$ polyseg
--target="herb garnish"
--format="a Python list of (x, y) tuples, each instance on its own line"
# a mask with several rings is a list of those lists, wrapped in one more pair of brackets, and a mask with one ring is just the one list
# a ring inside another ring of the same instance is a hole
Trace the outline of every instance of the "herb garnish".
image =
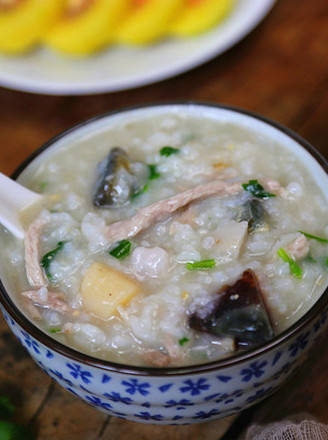
[(207, 260), (203, 260), (194, 262), (190, 262), (186, 263), (186, 268), (189, 270), (199, 270), (213, 268), (216, 266), (216, 263), (214, 259), (211, 259)]
[(153, 180), (158, 178), (160, 177), (160, 173), (157, 170), (157, 166), (153, 164), (148, 164), (148, 169), (149, 167), (150, 174), (148, 178), (149, 180)]
[(189, 342), (189, 338), (185, 337), (184, 337), (182, 338), (178, 341), (178, 342), (180, 346), (182, 346), (186, 343)]
[(302, 278), (302, 273), (303, 273), (302, 269), (298, 265), (287, 253), (283, 248), (280, 248), (277, 252), (280, 257), (286, 262), (288, 263), (290, 267), (290, 271), (293, 276), (300, 279)]
[(328, 243), (328, 239), (320, 237), (304, 232), (305, 231), (298, 230), (299, 233), (303, 234), (306, 238), (313, 239), (319, 242), (326, 243)]
[(42, 257), (41, 261), (41, 265), (45, 271), (47, 278), (52, 279), (52, 276), (50, 272), (50, 266), (53, 259), (63, 247), (67, 242), (65, 241), (62, 241), (58, 242), (57, 247), (46, 254)]
[(179, 149), (169, 146), (165, 146), (161, 148), (160, 152), (159, 152), (161, 156), (165, 156), (167, 157), (173, 154), (177, 154), (181, 151)]
[(263, 186), (261, 184), (260, 185), (256, 179), (252, 179), (247, 183), (242, 184), (243, 189), (249, 192), (256, 197), (264, 199), (271, 197), (275, 197), (277, 195), (268, 192), (264, 190)]
[(48, 330), (50, 331), (48, 332), (55, 334), (53, 333), (58, 333), (62, 331), (62, 329), (60, 328), (52, 328)]
[(130, 241), (126, 240), (123, 240), (119, 242), (119, 243), (115, 248), (110, 251), (109, 252), (110, 255), (120, 260), (126, 257), (130, 254), (131, 246), (132, 245)]

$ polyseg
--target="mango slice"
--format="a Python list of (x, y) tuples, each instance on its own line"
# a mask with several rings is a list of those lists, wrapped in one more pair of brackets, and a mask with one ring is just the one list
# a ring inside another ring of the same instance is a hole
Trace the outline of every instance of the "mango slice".
[(101, 49), (111, 41), (114, 30), (118, 25), (129, 9), (131, 0), (68, 0), (65, 11), (60, 20), (45, 36), (44, 43), (49, 47), (59, 52), (71, 55), (87, 55)]
[(126, 305), (131, 299), (142, 290), (139, 284), (122, 273), (104, 263), (94, 262), (88, 269), (82, 281), (81, 290), (83, 307), (88, 312), (99, 318), (107, 319), (116, 314), (117, 307)]
[(185, 0), (185, 6), (184, 10), (173, 23), (170, 27), (170, 34), (181, 37), (187, 37), (201, 33), (221, 22), (230, 12), (235, 4), (235, 0)]
[(31, 49), (39, 43), (44, 33), (58, 18), (63, 9), (66, 0), (0, 0), (0, 51), (9, 54), (17, 54), (25, 52)]
[(134, 0), (134, 6), (130, 11), (129, 15), (125, 19), (115, 33), (114, 41), (118, 43), (134, 45), (143, 45), (154, 41), (166, 34), (172, 19), (180, 12), (184, 2), (184, 0)]

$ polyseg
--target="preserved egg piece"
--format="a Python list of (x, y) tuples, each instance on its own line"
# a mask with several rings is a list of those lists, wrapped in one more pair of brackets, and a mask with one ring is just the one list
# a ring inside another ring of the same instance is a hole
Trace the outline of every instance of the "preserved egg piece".
[(128, 203), (131, 197), (141, 191), (145, 185), (149, 174), (149, 168), (144, 164), (131, 162), (126, 152), (121, 147), (114, 147), (110, 152), (106, 159), (99, 164), (99, 175), (95, 187), (93, 199), (93, 204), (98, 207), (103, 208), (118, 208)]
[(192, 314), (189, 318), (189, 324), (191, 328), (197, 331), (206, 332), (213, 334), (219, 337), (230, 337), (234, 338), (237, 348), (250, 349), (268, 341), (274, 336), (273, 330), (268, 311), (266, 307), (262, 292), (256, 276), (252, 270), (249, 269), (244, 272), (242, 276), (234, 285), (223, 287), (220, 292), (216, 295), (214, 300)]
[(266, 231), (270, 228), (266, 219), (266, 214), (265, 210), (261, 201), (256, 199), (251, 199), (253, 200), (249, 200), (241, 206), (239, 208), (237, 212), (236, 219), (237, 222), (248, 221), (248, 233), (258, 232), (262, 232)]

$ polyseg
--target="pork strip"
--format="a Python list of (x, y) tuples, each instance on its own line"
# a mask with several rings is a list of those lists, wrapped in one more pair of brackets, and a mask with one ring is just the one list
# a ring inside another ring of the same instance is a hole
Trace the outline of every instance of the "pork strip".
[(25, 257), (26, 273), (28, 281), (31, 287), (39, 287), (44, 286), (48, 284), (44, 273), (40, 265), (40, 258), (39, 254), (40, 238), (43, 228), (49, 220), (49, 216), (43, 212), (40, 216), (35, 219), (29, 226), (24, 238), (25, 252)]
[(187, 205), (196, 200), (216, 195), (232, 195), (238, 193), (242, 188), (240, 183), (229, 183), (219, 180), (215, 180), (190, 189), (180, 193), (167, 199), (161, 200), (141, 209), (132, 217), (112, 224), (106, 227), (105, 234), (107, 239), (111, 242), (115, 242), (124, 239), (132, 237), (151, 226), (153, 223)]

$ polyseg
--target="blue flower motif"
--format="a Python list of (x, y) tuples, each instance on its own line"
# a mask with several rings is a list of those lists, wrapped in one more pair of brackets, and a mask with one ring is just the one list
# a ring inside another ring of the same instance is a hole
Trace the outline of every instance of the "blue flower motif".
[(273, 361), (272, 362), (272, 366), (275, 366), (277, 362), (278, 362), (281, 357), (283, 352), (279, 351), (275, 354)]
[(91, 405), (102, 408), (108, 410), (112, 408), (112, 406), (108, 403), (102, 401), (99, 397), (93, 396), (85, 396), (85, 397), (89, 402)]
[(102, 381), (103, 384), (108, 383), (111, 379), (111, 377), (106, 374), (103, 374)]
[(244, 376), (242, 380), (244, 382), (248, 382), (254, 377), (258, 378), (262, 376), (264, 373), (264, 368), (267, 364), (267, 361), (264, 361), (260, 363), (259, 362), (255, 362), (249, 365), (249, 367), (244, 369), (241, 371), (241, 375)]
[(124, 397), (120, 395), (120, 394), (116, 392), (111, 392), (113, 393), (104, 393), (103, 396), (114, 402), (120, 402), (127, 405), (128, 405), (134, 402), (133, 401), (132, 399), (128, 397)]
[(325, 323), (327, 319), (327, 314), (324, 314), (324, 315), (320, 317), (318, 321), (314, 324), (314, 331), (317, 333), (320, 329)]
[(174, 384), (166, 384), (161, 386), (160, 385), (159, 390), (163, 393), (169, 390), (173, 385)]
[(191, 402), (192, 401), (185, 399), (179, 400), (181, 401), (170, 400), (166, 402), (165, 408), (169, 408), (176, 407), (177, 410), (181, 410), (186, 408), (188, 406), (192, 406), (195, 404)]
[(62, 373), (56, 370), (51, 370), (50, 368), (49, 372), (53, 374), (55, 376), (61, 380), (65, 382), (69, 385), (72, 386), (73, 384), (70, 380), (65, 378)]
[(195, 419), (205, 419), (210, 418), (219, 414), (220, 414), (220, 411), (217, 409), (213, 409), (209, 412), (201, 411), (195, 414), (196, 415), (191, 418)]
[(152, 420), (159, 421), (163, 419), (163, 416), (159, 414), (152, 415), (148, 412), (141, 412), (138, 414), (134, 414), (134, 416), (140, 418), (144, 420)]
[(187, 385), (179, 389), (182, 393), (190, 392), (192, 396), (201, 394), (201, 392), (209, 389), (210, 385), (206, 383), (208, 379), (202, 378), (201, 378), (196, 381), (198, 382), (194, 382), (191, 380), (187, 380), (182, 383), (186, 384)]
[(31, 348), (36, 352), (34, 353), (41, 354), (39, 344), (30, 337), (30, 335), (22, 330), (21, 329), (21, 333), (25, 339), (24, 340), (25, 344), (30, 348)]
[(129, 381), (121, 381), (122, 385), (126, 386), (126, 392), (132, 395), (133, 395), (138, 392), (142, 395), (145, 396), (150, 393), (146, 389), (150, 387), (150, 384), (145, 382), (143, 383), (139, 383), (137, 379), (132, 379)]
[(53, 358), (54, 356), (54, 355), (48, 348), (46, 355), (47, 358)]
[(81, 366), (77, 364), (74, 364), (66, 363), (66, 365), (70, 370), (71, 368), (70, 374), (76, 379), (81, 378), (84, 383), (87, 384), (91, 382), (90, 378), (92, 377), (92, 374), (89, 372), (85, 370), (82, 370)]
[(305, 349), (309, 341), (308, 340), (310, 333), (311, 332), (306, 332), (308, 333), (302, 334), (297, 338), (295, 342), (291, 344), (288, 348), (291, 357), (295, 357), (299, 351)]
[(257, 390), (257, 392), (253, 395), (247, 398), (247, 402), (250, 403), (261, 398), (266, 394), (273, 388), (271, 387), (267, 388), (269, 389), (264, 389), (264, 388)]
[(216, 377), (218, 378), (217, 379), (222, 382), (225, 383), (230, 382), (228, 381), (232, 380), (232, 377), (230, 376), (226, 376), (220, 375)]
[(177, 415), (173, 417), (174, 422), (175, 421), (183, 419), (183, 416)]

